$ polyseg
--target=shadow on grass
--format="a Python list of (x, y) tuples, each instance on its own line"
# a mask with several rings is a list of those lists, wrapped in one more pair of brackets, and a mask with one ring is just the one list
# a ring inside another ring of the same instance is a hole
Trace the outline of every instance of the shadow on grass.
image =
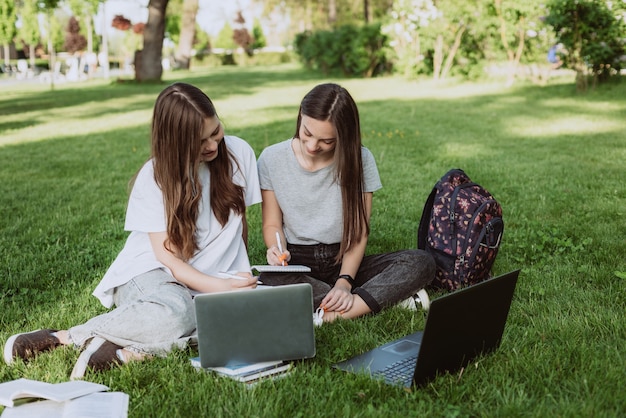
[[(145, 96), (146, 98), (137, 102), (131, 109), (125, 108), (110, 109), (111, 112), (126, 112), (130, 110), (152, 106), (158, 94), (168, 85), (176, 81), (183, 81), (197, 86), (215, 100), (234, 95), (245, 95), (268, 84), (279, 85), (288, 85), (294, 81), (313, 80), (319, 79), (320, 75), (306, 70), (280, 69), (272, 72), (262, 68), (248, 67), (238, 68), (223, 67), (203, 70), (196, 75), (192, 72), (178, 72), (166, 73), (162, 82), (158, 83), (138, 83), (134, 81), (121, 81), (115, 80), (107, 85), (78, 85), (50, 90), (33, 91), (11, 94), (4, 99), (0, 97), (0, 114), (8, 116), (26, 112), (35, 112), (53, 108), (72, 107), (91, 102), (105, 102), (109, 100), (123, 99), (132, 99), (132, 96)], [(26, 126), (32, 125), (32, 121), (28, 121)], [(14, 127), (8, 126), (2, 129), (11, 129)]]

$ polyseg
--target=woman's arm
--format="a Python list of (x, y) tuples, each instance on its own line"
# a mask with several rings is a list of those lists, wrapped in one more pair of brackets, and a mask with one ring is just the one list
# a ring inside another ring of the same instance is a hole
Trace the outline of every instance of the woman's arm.
[(167, 232), (159, 232), (157, 233), (149, 233), (149, 236), (152, 248), (158, 261), (169, 268), (176, 280), (184, 284), (191, 289), (201, 292), (213, 292), (235, 290), (256, 287), (256, 279), (249, 273), (240, 275), (247, 280), (227, 279), (218, 278), (203, 273), (196, 269), (186, 262), (179, 258), (165, 247), (165, 243), (167, 236)]
[[(288, 261), (290, 257), (289, 253), (286, 249), (286, 240), (283, 233), (283, 214), (281, 209), (272, 190), (262, 190), (262, 230), (264, 242), (268, 248), (266, 256), (269, 265), (280, 265), (282, 262), (281, 255), (284, 255), (284, 259)], [(283, 254), (279, 251), (276, 234), (278, 234), (283, 250)]]

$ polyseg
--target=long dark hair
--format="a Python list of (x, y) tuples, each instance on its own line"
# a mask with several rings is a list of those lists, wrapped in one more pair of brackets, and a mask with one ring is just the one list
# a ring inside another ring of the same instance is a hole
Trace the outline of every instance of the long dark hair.
[[(202, 193), (199, 175), (201, 140), (206, 119), (217, 116), (215, 108), (209, 97), (196, 87), (185, 83), (174, 83), (162, 91), (158, 97), (154, 108), (151, 135), (151, 157), (154, 161), (154, 177), (163, 194), (167, 223), (168, 241), (165, 246), (184, 260), (192, 258), (198, 248), (195, 238), (197, 220)], [(227, 147), (226, 142), (221, 140), (218, 147), (218, 155), (214, 160), (207, 163), (210, 173), (210, 200), (211, 208), (219, 222), (224, 225), (228, 220), (231, 209), (240, 214), (246, 213), (242, 187), (232, 183), (233, 163), (237, 164)]]
[(369, 223), (366, 212), (363, 191), (364, 185), (360, 123), (358, 109), (353, 99), (346, 89), (334, 83), (319, 84), (306, 94), (301, 103), (297, 121), (295, 138), (299, 138), (302, 115), (321, 121), (330, 121), (337, 131), (337, 143), (334, 156), (336, 167), (335, 179), (341, 187), (342, 197), (343, 232), (340, 250), (336, 261), (341, 262), (342, 256), (361, 240), (364, 234), (369, 235)]

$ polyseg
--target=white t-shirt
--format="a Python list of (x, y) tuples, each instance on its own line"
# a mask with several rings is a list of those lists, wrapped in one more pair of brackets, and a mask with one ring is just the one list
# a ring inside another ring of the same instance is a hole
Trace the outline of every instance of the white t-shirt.
[[(343, 229), (342, 194), (341, 188), (335, 179), (335, 163), (312, 172), (303, 169), (298, 162), (290, 144), (297, 139), (291, 139), (266, 147), (258, 158), (259, 175), (262, 189), (273, 191), (283, 214), (283, 230), (288, 243), (299, 245), (332, 244), (341, 242)], [(382, 187), (381, 181), (373, 155), (367, 148), (362, 147), (363, 175), (364, 179), (363, 192), (375, 192)]]
[[(124, 247), (110, 267), (93, 293), (105, 307), (110, 307), (113, 303), (113, 289), (126, 283), (133, 278), (154, 269), (162, 268), (169, 272), (169, 269), (157, 260), (151, 246), (148, 233), (166, 231), (166, 219), (162, 193), (154, 178), (153, 163), (151, 159), (141, 169), (137, 177), (130, 196), (126, 215), (125, 230), (131, 232)], [(210, 174), (206, 164), (201, 164), (199, 174), (202, 185), (202, 198), (198, 214), (196, 239), (200, 250), (188, 261), (191, 266), (204, 273), (214, 275), (221, 271), (250, 271), (250, 265), (242, 234), (243, 229), (242, 216), (231, 212), (227, 223), (223, 226), (219, 223), (210, 207)], [(237, 161), (239, 168), (233, 163), (233, 181), (244, 188), (244, 196), (246, 207), (258, 203), (261, 199), (255, 155), (249, 144), (240, 138), (232, 136), (225, 136), (227, 147)]]

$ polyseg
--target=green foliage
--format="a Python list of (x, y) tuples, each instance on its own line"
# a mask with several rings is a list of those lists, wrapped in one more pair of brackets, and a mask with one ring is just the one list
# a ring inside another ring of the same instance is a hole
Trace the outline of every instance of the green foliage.
[(22, 24), (18, 31), (18, 36), (26, 45), (37, 45), (40, 39), (38, 21), (37, 16), (38, 10), (33, 2), (27, 1), (22, 3), (22, 5), (18, 10)]
[(178, 42), (180, 35), (181, 19), (181, 15), (177, 14), (176, 15), (172, 14), (167, 14), (165, 21), (165, 33), (168, 38), (171, 39), (174, 44), (178, 44)]
[(262, 27), (258, 19), (255, 19), (252, 31), (252, 36), (254, 40), (251, 46), (252, 49), (259, 49), (265, 47), (267, 43), (263, 31)]
[(386, 35), (381, 33), (379, 24), (373, 24), (361, 26), (345, 25), (331, 31), (324, 30), (313, 32), (305, 32), (297, 35), (294, 43), (296, 52), (307, 67), (320, 70), (325, 74), (339, 73), (348, 76), (372, 77), (389, 71), (390, 65), (387, 57), (389, 53)]
[(12, 42), (16, 32), (15, 21), (16, 23), (17, 18), (14, 1), (12, 0), (0, 0), (0, 46), (8, 45)]
[(617, 2), (608, 2), (604, 0), (552, 0), (547, 4), (550, 12), (545, 21), (554, 28), (558, 41), (565, 46), (565, 60), (569, 66), (577, 71), (581, 88), (586, 88), (586, 83), (582, 80), (588, 70), (593, 76), (595, 81), (605, 81), (610, 77), (618, 74), (624, 64), (621, 60), (626, 52), (626, 40), (623, 36), (626, 32), (626, 6)]
[(232, 27), (229, 22), (225, 22), (224, 26), (215, 38), (213, 47), (218, 48), (222, 48), (228, 50), (233, 50), (237, 48), (237, 45), (233, 37), (234, 35), (234, 31)]

